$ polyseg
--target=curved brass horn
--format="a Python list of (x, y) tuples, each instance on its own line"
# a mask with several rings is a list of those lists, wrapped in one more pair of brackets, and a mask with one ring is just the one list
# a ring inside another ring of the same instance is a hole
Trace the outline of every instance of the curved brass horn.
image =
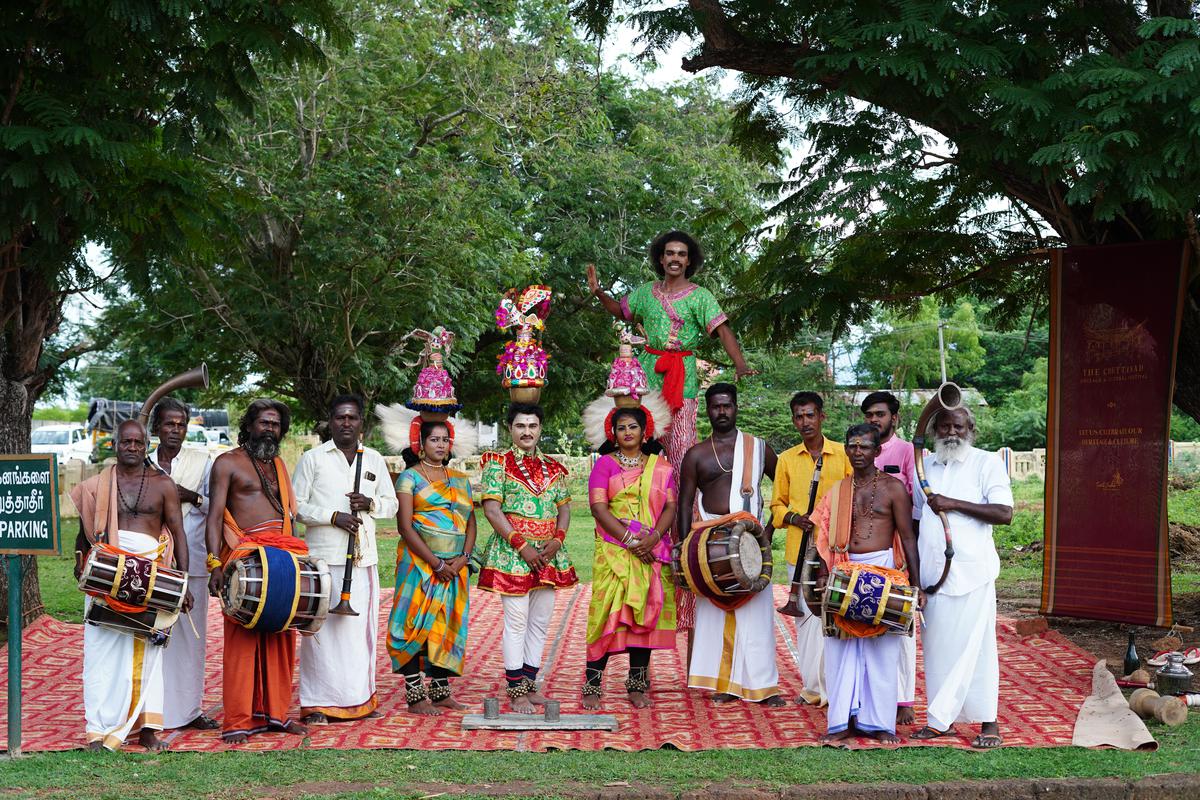
[(154, 406), (162, 397), (176, 389), (198, 387), (207, 388), (209, 384), (209, 377), (206, 364), (202, 362), (199, 366), (170, 378), (155, 389), (144, 403), (138, 415), (139, 422), (148, 426), (149, 417)]
[[(947, 381), (940, 386), (935, 394), (925, 406), (918, 420), (913, 438), (916, 477), (921, 491), (927, 497), (934, 492), (925, 475), (924, 462), (926, 434), (931, 421), (938, 412), (955, 410), (962, 407), (962, 391), (955, 383)], [(945, 536), (945, 562), (942, 574), (936, 583), (924, 589), (927, 594), (937, 593), (947, 578), (954, 552), (948, 516), (943, 512), (939, 512)]]

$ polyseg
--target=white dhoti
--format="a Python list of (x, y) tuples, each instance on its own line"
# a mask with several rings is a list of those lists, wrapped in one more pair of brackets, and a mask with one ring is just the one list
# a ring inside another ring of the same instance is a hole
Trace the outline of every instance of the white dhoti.
[[(84, 624), (83, 692), (87, 743), (100, 742), (106, 749), (119, 750), (128, 736), (144, 728), (155, 730), (163, 730), (163, 647), (152, 645), (143, 639), (92, 624)], [(157, 550), (157, 540), (145, 534), (122, 530), (118, 533), (121, 549), (152, 558)], [(92, 602), (100, 602), (89, 596), (85, 601), (85, 612)]]
[(964, 595), (933, 594), (927, 597), (924, 612), (924, 663), (928, 706), (927, 725), (941, 731), (947, 730), (957, 722), (996, 722), (998, 709), (999, 670), (995, 628), (996, 618), (995, 584), (989, 582)]
[[(836, 734), (849, 728), (851, 718), (855, 718), (855, 727), (866, 732), (895, 732), (898, 695), (898, 679), (902, 637), (893, 633), (867, 638), (847, 638), (825, 637), (825, 674), (828, 697), (827, 721), (829, 733)], [(848, 555), (851, 561), (892, 568), (894, 563), (893, 550)]]
[[(747, 701), (760, 701), (779, 694), (773, 596), (770, 586), (730, 613), (700, 595), (696, 596), (695, 624), (692, 636), (692, 657), (689, 667), (688, 686), (733, 695)], [(762, 498), (758, 489), (763, 472), (765, 441), (756, 438), (750, 451), (753, 462), (747, 467), (745, 460), (744, 433), (740, 433), (734, 452), (728, 506), (731, 511), (743, 510), (761, 520)], [(705, 510), (703, 494), (697, 491), (697, 509), (701, 519), (708, 520), (716, 517)], [(750, 476), (749, 486), (754, 490), (748, 499), (742, 497), (740, 489), (747, 468)]]
[(731, 612), (727, 612), (697, 594), (693, 652), (688, 679), (688, 687), (707, 689), (736, 696), (748, 701), (760, 701), (780, 693), (777, 670), (773, 596), (769, 589), (758, 593), (749, 601)]
[(189, 576), (188, 587), (193, 599), (193, 606), (186, 615), (182, 615), (172, 628), (172, 635), (163, 655), (163, 672), (164, 694), (163, 725), (168, 729), (184, 727), (202, 714), (202, 702), (205, 677), (207, 616), (209, 604), (208, 576)]
[(514, 673), (526, 667), (540, 668), (549, 625), (554, 610), (556, 591), (548, 588), (534, 590), (522, 595), (502, 595), (503, 619), (502, 655), (506, 672)]
[[(329, 614), (319, 631), (311, 636), (302, 636), (299, 657), (299, 698), (302, 716), (319, 712), (330, 719), (360, 719), (373, 712), (379, 706), (376, 691), (376, 664), (379, 624), (379, 582), (377, 565), (354, 568), (350, 604), (359, 616)], [(345, 563), (329, 565), (331, 581), (331, 609), (339, 602), (345, 567)]]
[(915, 703), (917, 638), (919, 634), (915, 631), (913, 636), (899, 637), (900, 641), (900, 660), (898, 670), (898, 706), (912, 707)]
[[(799, 604), (803, 616), (792, 618), (795, 623), (798, 668), (803, 684), (802, 698), (807, 702), (818, 707), (824, 705), (827, 700), (824, 672), (824, 637), (820, 617), (813, 614), (802, 598)], [(796, 564), (788, 564), (789, 585), (795, 578)]]

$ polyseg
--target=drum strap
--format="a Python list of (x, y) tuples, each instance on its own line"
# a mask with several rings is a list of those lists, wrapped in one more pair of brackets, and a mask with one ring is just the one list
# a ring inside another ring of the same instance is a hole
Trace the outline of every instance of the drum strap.
[(741, 483), (742, 511), (751, 513), (751, 504), (754, 493), (754, 479), (755, 469), (754, 460), (756, 445), (755, 437), (742, 432), (743, 464)]

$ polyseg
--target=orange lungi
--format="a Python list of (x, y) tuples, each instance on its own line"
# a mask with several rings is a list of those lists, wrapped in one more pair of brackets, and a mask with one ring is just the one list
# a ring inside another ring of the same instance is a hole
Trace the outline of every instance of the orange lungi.
[[(247, 630), (226, 616), (224, 623), (223, 708), (222, 738), (238, 734), (251, 734), (273, 729), (280, 729), (287, 724), (296, 660), (296, 631), (269, 633)], [(281, 460), (277, 459), (283, 507), (289, 511), (287, 517), (264, 522), (247, 529), (241, 529), (227, 509), (224, 520), (225, 546), (222, 561), (226, 564), (240, 555), (241, 551), (259, 546), (269, 546), (300, 554), (307, 554), (307, 543), (292, 534), (291, 514), (294, 510), (294, 500), (290, 493), (290, 481)]]

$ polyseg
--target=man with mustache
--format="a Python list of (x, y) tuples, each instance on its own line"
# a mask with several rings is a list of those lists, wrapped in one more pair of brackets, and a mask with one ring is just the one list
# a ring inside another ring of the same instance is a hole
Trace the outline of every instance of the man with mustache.
[(178, 491), (189, 554), (188, 587), (195, 601), (187, 615), (191, 621), (180, 620), (166, 648), (164, 658), (165, 699), (163, 717), (164, 727), (215, 730), (220, 724), (202, 712), (202, 701), (205, 673), (208, 597), (206, 586), (208, 577), (205, 562), (207, 551), (205, 528), (207, 509), (207, 489), (212, 460), (205, 449), (183, 447), (188, 427), (189, 412), (187, 406), (169, 395), (155, 405), (150, 417), (150, 431), (159, 437), (159, 443), (151, 455), (151, 464), (174, 481)]
[[(79, 512), (80, 526), (75, 547), (75, 578), (79, 578), (90, 548), (112, 548), (188, 572), (188, 549), (175, 483), (146, 464), (148, 433), (140, 421), (128, 420), (119, 425), (116, 432), (116, 464), (74, 487), (70, 496)], [(150, 750), (166, 750), (166, 744), (156, 736), (163, 728), (164, 676), (164, 648), (158, 643), (109, 627), (86, 623), (83, 627), (83, 686), (86, 733), (89, 750), (120, 750), (127, 736), (138, 730), (138, 743)], [(126, 571), (113, 601), (141, 606), (149, 590), (148, 572)], [(88, 611), (109, 597), (86, 597)], [(182, 611), (190, 610), (193, 598), (187, 593)], [(129, 609), (110, 604), (113, 611), (125, 612)]]
[(541, 405), (512, 402), (506, 415), (513, 444), (508, 451), (484, 453), (481, 459), (481, 491), (483, 510), (494, 531), (486, 546), (477, 588), (502, 595), (504, 617), (502, 651), (508, 695), (513, 712), (531, 714), (548, 699), (538, 691), (537, 678), (555, 599), (555, 590), (572, 586), (579, 582), (564, 545), (570, 518), (570, 496), (567, 469), (538, 449), (544, 415)]
[[(763, 507), (760, 485), (763, 474), (776, 474), (776, 455), (767, 442), (737, 430), (737, 388), (729, 383), (716, 383), (705, 392), (706, 412), (712, 427), (712, 437), (690, 448), (681, 467), (681, 488), (677, 514), (679, 530), (689, 532), (735, 522), (738, 515), (747, 514), (761, 522)], [(689, 660), (688, 687), (712, 690), (714, 703), (730, 702), (737, 699), (759, 702), (768, 707), (782, 706), (775, 655), (774, 611), (770, 587), (729, 609), (697, 595), (693, 653)], [(693, 506), (697, 507), (702, 521), (693, 526)], [(761, 538), (770, 535), (760, 527)]]
[[(660, 280), (643, 284), (619, 301), (602, 291), (594, 265), (587, 265), (588, 288), (608, 313), (620, 320), (640, 323), (645, 332), (646, 344), (639, 358), (651, 388), (660, 390), (671, 409), (672, 421), (662, 440), (668, 459), (678, 475), (684, 455), (696, 441), (699, 382), (694, 351), (708, 335), (717, 337), (734, 365), (737, 379), (758, 373), (747, 365), (736, 338), (715, 296), (708, 290), (690, 281), (705, 260), (699, 244), (688, 234), (673, 229), (657, 237), (649, 248), (649, 259)], [(678, 628), (692, 628), (695, 604), (690, 591), (678, 592)]]
[[(331, 405), (328, 423), (331, 439), (301, 454), (294, 482), (299, 520), (305, 525), (304, 538), (312, 557), (323, 559), (329, 565), (333, 592), (331, 607), (337, 604), (346, 570), (352, 570), (351, 605), (358, 615), (331, 614), (318, 632), (300, 640), (299, 689), (302, 724), (316, 724), (378, 716), (375, 673), (379, 610), (379, 583), (375, 520), (394, 517), (399, 505), (382, 454), (371, 448), (362, 446), (358, 488), (354, 484), (364, 418), (363, 397), (353, 394), (336, 396)], [(348, 536), (355, 538), (354, 557), (347, 561)]]
[(955, 722), (981, 722), (981, 731), (971, 745), (982, 750), (1002, 745), (997, 721), (999, 677), (995, 627), (996, 611), (995, 582), (1001, 564), (992, 539), (992, 526), (1011, 523), (1014, 500), (1007, 471), (997, 455), (974, 448), (975, 420), (970, 410), (964, 407), (936, 414), (930, 426), (935, 442), (935, 454), (925, 456), (924, 470), (935, 494), (916, 493), (914, 517), (921, 521), (918, 537), (922, 584), (927, 587), (937, 581), (945, 567), (944, 538), (936, 513), (947, 513), (955, 550), (947, 579), (938, 592), (925, 598), (924, 662), (928, 708), (926, 726), (912, 736), (916, 739), (929, 739), (954, 733)]
[[(790, 403), (793, 424), (803, 441), (779, 455), (771, 504), (773, 528), (786, 529), (785, 559), (788, 566), (788, 580), (792, 581), (804, 554), (799, 551), (804, 534), (813, 530), (811, 515), (820, 501), (837, 483), (851, 474), (852, 469), (842, 444), (823, 436), (823, 398), (815, 392), (801, 391), (793, 396)], [(795, 620), (796, 643), (803, 689), (795, 700), (819, 707), (826, 705), (822, 622), (801, 600), (798, 605), (802, 615)], [(819, 461), (821, 465), (815, 495), (811, 489)], [(809, 507), (810, 495), (814, 504)]]
[[(216, 458), (210, 476), (210, 507), (206, 523), (210, 594), (216, 596), (223, 585), (223, 570), (241, 547), (270, 546), (301, 555), (308, 553), (305, 542), (294, 535), (295, 502), (287, 469), (279, 455), (279, 443), (290, 427), (290, 409), (278, 400), (260, 399), (251, 402), (240, 422), (239, 447)], [(250, 734), (273, 730), (299, 735), (307, 734), (307, 727), (288, 718), (295, 661), (295, 630), (271, 633), (248, 630), (228, 617), (224, 619), (223, 708), (222, 739), (231, 744), (245, 743)]]
[[(877, 391), (868, 394), (861, 404), (865, 422), (880, 432), (880, 451), (874, 462), (878, 469), (902, 482), (911, 501), (915, 474), (914, 463), (915, 457), (912, 445), (898, 435), (900, 401), (893, 393), (885, 391)], [(896, 723), (900, 725), (912, 725), (915, 721), (916, 636), (901, 639), (900, 689)]]
[[(823, 562), (816, 588), (823, 589), (832, 570), (859, 568), (897, 583), (918, 581), (919, 560), (912, 528), (910, 500), (902, 484), (884, 475), (873, 463), (879, 449), (878, 432), (872, 425), (865, 423), (849, 427), (844, 448), (853, 470), (851, 477), (840, 480), (812, 514), (816, 546)], [(827, 734), (820, 741), (831, 744), (853, 735), (869, 736), (890, 745), (901, 742), (896, 733), (899, 687), (897, 667), (901, 642), (909, 637), (881, 633), (879, 627), (837, 616), (833, 617), (841, 635), (824, 637), (826, 681), (828, 688)]]

